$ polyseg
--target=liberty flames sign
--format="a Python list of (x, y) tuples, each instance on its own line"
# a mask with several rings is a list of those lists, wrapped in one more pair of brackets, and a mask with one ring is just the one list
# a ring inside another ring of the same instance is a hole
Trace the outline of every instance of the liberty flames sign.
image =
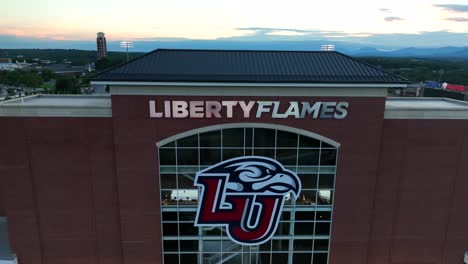
[(317, 119), (344, 119), (348, 114), (349, 103), (341, 101), (340, 102), (332, 101), (324, 102), (320, 101), (314, 102), (307, 102), (291, 101), (285, 104), (278, 101), (195, 101), (167, 100), (160, 104), (153, 100), (149, 100), (149, 118), (234, 118), (235, 113), (244, 118), (261, 118), (265, 116), (270, 116), (275, 119), (290, 118), (302, 119), (306, 118)]
[(281, 213), (286, 199), (297, 199), (301, 190), (301, 183), (297, 175), (291, 171), (284, 168), (282, 164), (273, 159), (257, 156), (246, 156), (223, 161), (197, 173), (194, 185), (201, 187), (201, 197), (194, 226), (216, 226), (225, 227), (228, 235), (234, 242), (244, 245), (259, 245), (271, 239), (277, 229)]

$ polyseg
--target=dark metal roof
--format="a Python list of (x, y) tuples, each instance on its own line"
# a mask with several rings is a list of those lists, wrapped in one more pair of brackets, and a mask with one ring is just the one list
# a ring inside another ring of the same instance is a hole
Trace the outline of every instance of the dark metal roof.
[(406, 79), (384, 71), (368, 64), (364, 63), (338, 52), (320, 51), (275, 51), (231, 50), (196, 50), (158, 49), (132, 61), (105, 71), (97, 75), (93, 80), (98, 81), (177, 82), (235, 82), (280, 83), (381, 83), (385, 84), (396, 83), (407, 83)]

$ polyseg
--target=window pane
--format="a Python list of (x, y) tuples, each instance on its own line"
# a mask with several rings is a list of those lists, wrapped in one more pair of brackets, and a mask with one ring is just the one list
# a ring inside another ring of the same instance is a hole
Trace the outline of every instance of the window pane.
[(307, 190), (303, 190), (305, 191), (302, 191), (298, 198), (296, 202), (297, 205), (315, 205), (316, 203), (316, 191)]
[(198, 227), (196, 227), (195, 228), (194, 223), (180, 223), (179, 225), (180, 231), (179, 229), (180, 235), (180, 236), (184, 236), (197, 235), (198, 233)]
[(200, 164), (203, 165), (212, 165), (217, 163), (221, 161), (221, 150), (220, 148), (218, 149), (200, 149)]
[(288, 263), (288, 253), (273, 253), (272, 256), (272, 264), (283, 264)]
[(198, 146), (198, 134), (197, 134), (177, 140), (177, 147), (184, 147), (197, 148)]
[(177, 221), (177, 213), (175, 212), (163, 212), (162, 215), (162, 220), (165, 221)]
[(336, 165), (336, 149), (323, 149), (321, 150), (320, 163), (321, 165), (330, 166)]
[(175, 149), (160, 149), (159, 154), (160, 165), (175, 165), (176, 163), (176, 158)]
[(318, 222), (316, 224), (315, 230), (316, 228), (316, 235), (329, 235), (330, 231), (330, 223), (326, 223)]
[(314, 221), (315, 219), (315, 211), (296, 211), (295, 215), (295, 219), (298, 221)]
[(319, 154), (320, 150), (318, 149), (300, 149), (299, 152), (299, 157), (298, 164), (300, 165), (317, 166), (319, 163)]
[(313, 264), (327, 264), (327, 254), (325, 253), (315, 253), (317, 254), (313, 254)]
[(335, 176), (332, 174), (321, 174), (319, 178), (319, 188), (326, 189), (333, 189), (334, 185), (334, 180)]
[(312, 244), (313, 240), (311, 239), (295, 239), (294, 242), (294, 250), (297, 251), (311, 251), (312, 249)]
[(172, 193), (176, 191), (168, 190), (162, 190), (161, 193), (161, 202), (163, 206), (175, 206), (177, 203), (177, 201), (173, 199)]
[(221, 228), (219, 227), (203, 227), (202, 230), (203, 236), (213, 236), (220, 237), (221, 235)]
[(297, 153), (297, 149), (277, 149), (276, 159), (281, 163), (284, 165), (296, 165)]
[(243, 147), (244, 145), (244, 129), (242, 128), (238, 128), (234, 129), (224, 129), (223, 132), (223, 147)]
[(255, 138), (254, 142), (254, 146), (257, 147), (263, 148), (267, 147), (271, 147), (274, 148), (275, 146), (275, 130), (269, 129), (256, 128), (255, 130), (254, 128), (254, 138)]
[(311, 253), (294, 253), (293, 256), (293, 262), (291, 263), (311, 263), (312, 255)]
[(182, 165), (198, 165), (198, 149), (179, 149), (181, 148), (177, 149), (177, 161), (179, 166)]
[(327, 191), (320, 190), (318, 193), (318, 204), (321, 205), (331, 205), (332, 203), (332, 191), (326, 190)]
[(163, 235), (166, 236), (177, 236), (178, 234), (178, 224), (176, 223), (163, 223)]
[(321, 147), (324, 148), (335, 148), (335, 147), (325, 142), (321, 142)]
[(171, 141), (173, 142), (170, 142), (166, 144), (161, 146), (161, 148), (175, 148), (175, 141)]
[(221, 147), (221, 130), (217, 130), (219, 131), (213, 131), (200, 134), (200, 147)]
[(245, 148), (251, 148), (252, 146), (253, 140), (252, 136), (253, 138), (253, 128), (246, 128), (245, 131)]
[(288, 251), (289, 249), (289, 240), (279, 240), (276, 239), (272, 240), (272, 250), (275, 251)]
[(263, 253), (259, 254), (259, 263), (261, 264), (265, 264), (263, 263), (267, 264), (270, 263), (271, 254), (269, 253)]
[(327, 239), (318, 239), (314, 241), (314, 251), (328, 251), (328, 246), (329, 240)]
[(253, 155), (258, 156), (262, 156), (272, 158), (274, 158), (275, 151), (274, 148), (270, 149), (261, 149), (255, 148), (253, 154)]
[(198, 250), (198, 241), (194, 240), (180, 240), (180, 251), (186, 251), (197, 252)]
[(195, 221), (196, 213), (197, 212), (179, 212), (179, 220), (182, 221)]
[(245, 151), (245, 156), (252, 156), (253, 154), (252, 155), (253, 152), (251, 148), (246, 148)]
[(276, 231), (275, 235), (287, 235), (289, 234), (290, 224), (289, 222), (280, 222), (278, 225), (278, 227)]
[(177, 252), (179, 249), (178, 245), (178, 241), (176, 240), (164, 240), (163, 243), (164, 251), (167, 252)]
[[(185, 264), (195, 264), (197, 263), (197, 259), (198, 255), (196, 254), (181, 254), (180, 257), (180, 263)], [(167, 263), (170, 264), (178, 264), (176, 263)], [(195, 250), (198, 251), (198, 250), (199, 249)]]
[(203, 251), (206, 252), (221, 252), (221, 245), (220, 240), (206, 240), (202, 242), (203, 244)]
[(179, 189), (198, 189), (193, 185), (194, 183), (194, 181), (195, 175), (190, 173), (182, 173), (178, 174), (178, 185)]
[(179, 261), (178, 254), (164, 254), (164, 263), (178, 263)]
[(320, 221), (324, 221), (331, 220), (331, 212), (329, 211), (318, 211), (317, 214), (317, 220)]
[(161, 184), (160, 188), (163, 189), (173, 189), (177, 188), (176, 179), (177, 181), (176, 175), (174, 174), (162, 174), (160, 175), (161, 179)]
[(228, 149), (224, 148), (223, 151), (223, 160), (227, 160), (232, 158), (244, 156), (244, 150), (242, 149)]
[(296, 222), (295, 225), (295, 234), (298, 235), (312, 235), (314, 234), (313, 229), (313, 223), (308, 223)]
[(299, 177), (301, 181), (302, 187), (304, 189), (316, 189), (317, 187), (317, 175), (315, 174), (298, 174)]
[[(178, 189), (177, 194), (177, 199), (179, 203), (179, 205), (194, 205), (198, 204), (198, 190), (196, 189), (191, 190), (189, 189)], [(173, 194), (173, 199), (175, 199), (174, 196)]]
[(284, 211), (283, 209), (283, 213), (282, 211), (280, 221), (286, 221), (290, 220), (290, 212)]
[(299, 138), (299, 147), (302, 148), (319, 148), (320, 146), (320, 142), (319, 140), (304, 136), (300, 135)]
[(297, 146), (298, 140), (298, 136), (297, 134), (278, 130), (277, 133), (277, 147), (280, 148), (296, 148)]
[(260, 249), (258, 250), (265, 252), (270, 252), (271, 250), (271, 241), (272, 240), (268, 241), (265, 243), (260, 245), (259, 247)]

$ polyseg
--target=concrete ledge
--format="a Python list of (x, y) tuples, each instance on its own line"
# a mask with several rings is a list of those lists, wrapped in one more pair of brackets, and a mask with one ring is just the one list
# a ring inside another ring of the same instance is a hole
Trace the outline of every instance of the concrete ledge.
[(445, 98), (387, 98), (384, 116), (387, 119), (468, 119), (468, 102)]
[(35, 117), (112, 117), (111, 99), (110, 96), (64, 95), (35, 95), (33, 96), (25, 97), (7, 101), (0, 102), (0, 116)]

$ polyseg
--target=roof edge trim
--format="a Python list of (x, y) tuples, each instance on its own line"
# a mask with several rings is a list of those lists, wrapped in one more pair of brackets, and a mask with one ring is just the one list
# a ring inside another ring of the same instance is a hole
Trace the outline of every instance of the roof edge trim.
[(142, 82), (120, 81), (91, 81), (91, 84), (100, 85), (130, 86), (187, 86), (198, 87), (202, 86), (207, 87), (237, 87), (241, 86), (248, 87), (299, 87), (322, 88), (330, 87), (337, 88), (403, 88), (407, 86), (407, 83), (238, 83), (228, 82), (230, 83), (222, 82)]

